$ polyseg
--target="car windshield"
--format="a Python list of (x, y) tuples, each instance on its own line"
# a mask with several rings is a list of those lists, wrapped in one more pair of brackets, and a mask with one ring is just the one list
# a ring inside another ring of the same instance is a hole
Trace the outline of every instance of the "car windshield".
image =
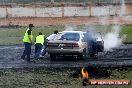
[(74, 41), (79, 41), (80, 38), (79, 33), (69, 33), (61, 32), (63, 33), (58, 33), (58, 34), (55, 38), (55, 40), (61, 40)]

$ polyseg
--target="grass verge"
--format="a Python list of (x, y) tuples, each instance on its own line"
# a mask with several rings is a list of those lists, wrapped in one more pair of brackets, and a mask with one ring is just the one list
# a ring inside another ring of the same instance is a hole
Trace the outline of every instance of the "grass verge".
[[(79, 68), (39, 68), (35, 69), (4, 69), (0, 70), (0, 88), (83, 88), (81, 82), (78, 78), (70, 77), (70, 73), (71, 74), (77, 70)], [(111, 76), (103, 78), (98, 78), (101, 79), (128, 79), (132, 80), (132, 70), (131, 68), (126, 70), (121, 70), (115, 69), (113, 70)], [(124, 85), (126, 86), (120, 85), (120, 86), (118, 85), (114, 86), (116, 85), (95, 86), (90, 86), (89, 84), (88, 88), (132, 88), (132, 85)]]
[[(45, 36), (48, 36), (53, 33), (54, 30), (57, 30), (62, 31), (66, 29), (69, 30), (91, 30), (96, 32), (100, 32), (104, 34), (105, 34), (111, 31), (112, 27), (112, 25), (106, 26), (92, 25), (88, 26), (90, 25), (86, 26), (87, 25), (76, 26), (72, 26), (72, 28), (70, 27), (60, 26), (56, 25), (58, 26), (51, 26), (37, 27), (36, 26), (33, 30), (34, 39), (38, 34), (38, 32), (42, 32)], [(21, 44), (23, 43), (22, 40), (25, 32), (27, 28), (25, 27), (22, 27), (18, 28), (0, 28), (0, 45), (12, 45)], [(120, 29), (120, 36), (121, 36), (125, 35), (126, 37), (126, 39), (122, 42), (127, 43), (132, 43), (132, 26), (130, 25), (124, 25), (120, 27), (121, 31)]]

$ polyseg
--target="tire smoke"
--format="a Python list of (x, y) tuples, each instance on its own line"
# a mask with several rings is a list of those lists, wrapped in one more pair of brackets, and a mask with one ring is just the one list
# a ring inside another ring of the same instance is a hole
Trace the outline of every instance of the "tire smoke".
[(107, 33), (104, 37), (104, 49), (107, 51), (113, 48), (120, 46), (122, 43), (122, 41), (123, 39), (119, 37), (119, 33), (121, 28), (120, 27), (119, 25), (114, 25), (112, 28), (111, 32)]

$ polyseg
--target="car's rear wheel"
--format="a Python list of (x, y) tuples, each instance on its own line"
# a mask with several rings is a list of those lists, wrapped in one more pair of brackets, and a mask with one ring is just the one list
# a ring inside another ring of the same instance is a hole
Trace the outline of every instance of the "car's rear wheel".
[(84, 49), (82, 54), (79, 54), (79, 58), (82, 60), (87, 60), (88, 56), (87, 54), (88, 54), (86, 50), (87, 49)]
[(51, 53), (50, 54), (50, 59), (53, 60), (51, 61), (56, 60), (56, 55)]
[(82, 60), (87, 60), (87, 56), (85, 52), (83, 55), (82, 53)]
[(79, 59), (83, 60), (83, 56), (84, 55), (80, 54), (78, 55)]
[(102, 41), (98, 41), (97, 44), (97, 51), (99, 52), (103, 52), (104, 50), (104, 42)]
[(94, 53), (92, 53), (91, 55), (90, 53), (90, 58), (93, 59), (98, 59), (98, 54)]

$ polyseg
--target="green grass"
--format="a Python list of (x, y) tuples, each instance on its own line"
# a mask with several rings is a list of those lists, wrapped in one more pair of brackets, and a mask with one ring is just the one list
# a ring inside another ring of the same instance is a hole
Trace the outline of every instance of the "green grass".
[(122, 35), (126, 35), (126, 38), (124, 42), (128, 43), (132, 43), (132, 26), (124, 26), (120, 33)]
[[(9, 45), (22, 44), (23, 43), (22, 40), (25, 32), (27, 28), (26, 27), (23, 27), (19, 28), (0, 28), (0, 45)], [(38, 34), (40, 32), (41, 32), (46, 36), (47, 36), (53, 33), (54, 29), (55, 30), (61, 31), (63, 28), (63, 26), (48, 26), (44, 27), (35, 27), (33, 30), (33, 32), (34, 40), (35, 38)]]
[[(73, 72), (74, 72), (79, 68), (40, 68), (38, 69), (8, 69), (0, 70), (0, 88), (83, 88), (82, 83), (81, 85), (81, 80), (77, 79), (79, 78), (74, 78), (70, 76)], [(102, 78), (105, 79), (128, 79), (132, 80), (132, 69), (124, 70), (119, 70), (115, 69), (117, 70), (113, 70), (112, 75), (110, 77)], [(98, 86), (95, 88), (132, 88), (132, 85), (120, 86), (111, 86), (105, 85), (107, 86)], [(94, 86), (88, 86), (85, 88), (94, 88)], [(101, 79), (100, 77), (99, 79)]]
[[(23, 43), (22, 40), (25, 32), (27, 28), (25, 27), (22, 27), (18, 28), (0, 28), (0, 45), (10, 45), (21, 44)], [(89, 26), (82, 25), (80, 26), (73, 26), (74, 30), (86, 30), (84, 31), (88, 30), (96, 32), (102, 32), (100, 33), (105, 34), (111, 31), (112, 27), (111, 25), (109, 26), (92, 25)], [(46, 37), (53, 33), (54, 30), (57, 30), (62, 31), (66, 28), (63, 26), (45, 26), (43, 27), (35, 27), (33, 30), (33, 34), (34, 38), (39, 34), (37, 33), (42, 32)], [(120, 29), (121, 27), (120, 36), (121, 36), (125, 35), (126, 37), (126, 39), (122, 42), (127, 43), (132, 43), (132, 26), (121, 26)]]

